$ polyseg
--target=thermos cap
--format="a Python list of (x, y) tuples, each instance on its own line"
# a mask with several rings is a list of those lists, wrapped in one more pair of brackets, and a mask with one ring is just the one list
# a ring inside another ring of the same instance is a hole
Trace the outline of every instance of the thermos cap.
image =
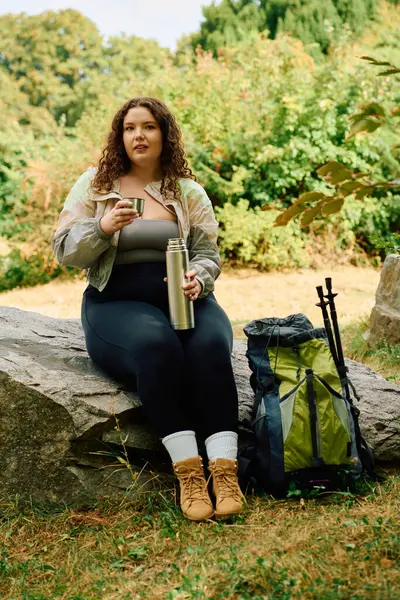
[(167, 246), (167, 251), (179, 251), (186, 250), (186, 246), (185, 242), (183, 238), (169, 238)]

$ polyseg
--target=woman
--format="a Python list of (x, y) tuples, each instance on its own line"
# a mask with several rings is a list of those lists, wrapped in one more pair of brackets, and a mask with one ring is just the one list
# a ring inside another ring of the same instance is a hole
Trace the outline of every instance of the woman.
[[(127, 102), (115, 115), (105, 148), (97, 168), (89, 168), (74, 185), (66, 200), (53, 241), (54, 252), (59, 263), (86, 269), (89, 283), (84, 293), (82, 305), (82, 323), (89, 355), (100, 368), (138, 393), (150, 422), (170, 455), (181, 488), (181, 508), (187, 518), (198, 521), (212, 517), (225, 518), (241, 512), (244, 500), (237, 481), (237, 437), (238, 401), (231, 363), (232, 331), (229, 319), (213, 297), (214, 282), (220, 272), (220, 260), (216, 244), (217, 226), (211, 203), (202, 187), (196, 183), (185, 157), (180, 130), (174, 117), (164, 103), (154, 98), (138, 97)], [(195, 303), (195, 329), (175, 332), (169, 323), (165, 252), (168, 238), (184, 237), (189, 250), (190, 268), (183, 289), (190, 301)], [(215, 499), (215, 511), (209, 496), (201, 459), (198, 451), (196, 433), (205, 440)], [(133, 209), (128, 197), (143, 197), (145, 205), (142, 217)]]

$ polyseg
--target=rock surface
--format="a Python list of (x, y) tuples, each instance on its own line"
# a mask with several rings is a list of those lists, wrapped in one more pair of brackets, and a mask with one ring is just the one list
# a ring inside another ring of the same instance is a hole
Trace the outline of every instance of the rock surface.
[[(132, 482), (132, 475), (116, 457), (124, 455), (124, 446), (135, 469), (133, 492), (141, 485), (152, 485), (154, 474), (140, 471), (144, 460), (160, 469), (169, 462), (162, 445), (145, 423), (138, 396), (107, 377), (95, 367), (86, 352), (80, 321), (73, 319), (55, 319), (14, 308), (0, 307), (0, 459), (1, 463), (0, 490), (3, 495), (30, 494), (33, 498), (74, 503), (89, 497), (108, 495), (127, 488)], [(400, 461), (400, 389), (366, 367), (348, 360), (351, 378), (360, 395), (360, 425), (378, 461)], [(240, 441), (244, 446), (251, 437), (250, 426), (253, 402), (253, 394), (249, 382), (250, 373), (245, 355), (246, 343), (235, 341), (233, 362), (240, 403)]]
[(368, 344), (375, 345), (380, 341), (384, 339), (393, 343), (400, 343), (400, 255), (392, 254), (387, 257), (385, 261), (382, 269), (380, 281), (376, 294), (376, 303), (371, 313), (371, 327), (368, 336)]

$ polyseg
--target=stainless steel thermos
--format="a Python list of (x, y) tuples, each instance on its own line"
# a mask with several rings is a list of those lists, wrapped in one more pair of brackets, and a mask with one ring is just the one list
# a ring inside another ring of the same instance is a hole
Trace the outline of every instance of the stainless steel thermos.
[(166, 263), (168, 286), (168, 294), (170, 321), (174, 330), (183, 330), (190, 329), (195, 327), (193, 304), (184, 293), (182, 286), (189, 279), (185, 278), (185, 274), (189, 269), (189, 257), (185, 242), (182, 238), (169, 238), (166, 253)]

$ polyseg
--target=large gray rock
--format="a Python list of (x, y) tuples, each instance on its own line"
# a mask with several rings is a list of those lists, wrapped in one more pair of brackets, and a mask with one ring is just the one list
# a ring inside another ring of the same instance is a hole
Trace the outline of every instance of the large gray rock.
[[(162, 446), (145, 422), (137, 395), (107, 377), (97, 369), (87, 355), (80, 321), (55, 319), (14, 308), (0, 307), (0, 490), (3, 495), (28, 494), (35, 498), (73, 503), (84, 499), (112, 494), (132, 486), (132, 492), (159, 479), (148, 470), (141, 470), (144, 459), (157, 471), (162, 471), (169, 461)], [(400, 389), (362, 365), (348, 360), (351, 376), (360, 394), (361, 426), (379, 461), (400, 461)], [(234, 347), (233, 362), (240, 403), (240, 441), (244, 446), (251, 438), (250, 425), (254, 398), (250, 385), (245, 342), (236, 341)], [(126, 452), (133, 467), (131, 474), (122, 462)]]
[(368, 336), (368, 344), (375, 345), (384, 339), (392, 343), (400, 343), (400, 255), (392, 254), (387, 257), (385, 261), (382, 269), (380, 281), (376, 294), (376, 303), (371, 312), (371, 327)]
[[(98, 371), (87, 354), (79, 320), (58, 320), (18, 309), (1, 307), (0, 312), (0, 457), (0, 491), (6, 494), (30, 494), (37, 498), (72, 501), (100, 485), (99, 475), (103, 474), (105, 489), (111, 492), (115, 486), (119, 487), (124, 468), (113, 470), (112, 465), (116, 463), (115, 458), (99, 453), (111, 451), (101, 440), (102, 433), (116, 426), (116, 417), (123, 421), (126, 415), (141, 405), (136, 395), (130, 393)], [(88, 474), (93, 475), (93, 485), (88, 485)]]

